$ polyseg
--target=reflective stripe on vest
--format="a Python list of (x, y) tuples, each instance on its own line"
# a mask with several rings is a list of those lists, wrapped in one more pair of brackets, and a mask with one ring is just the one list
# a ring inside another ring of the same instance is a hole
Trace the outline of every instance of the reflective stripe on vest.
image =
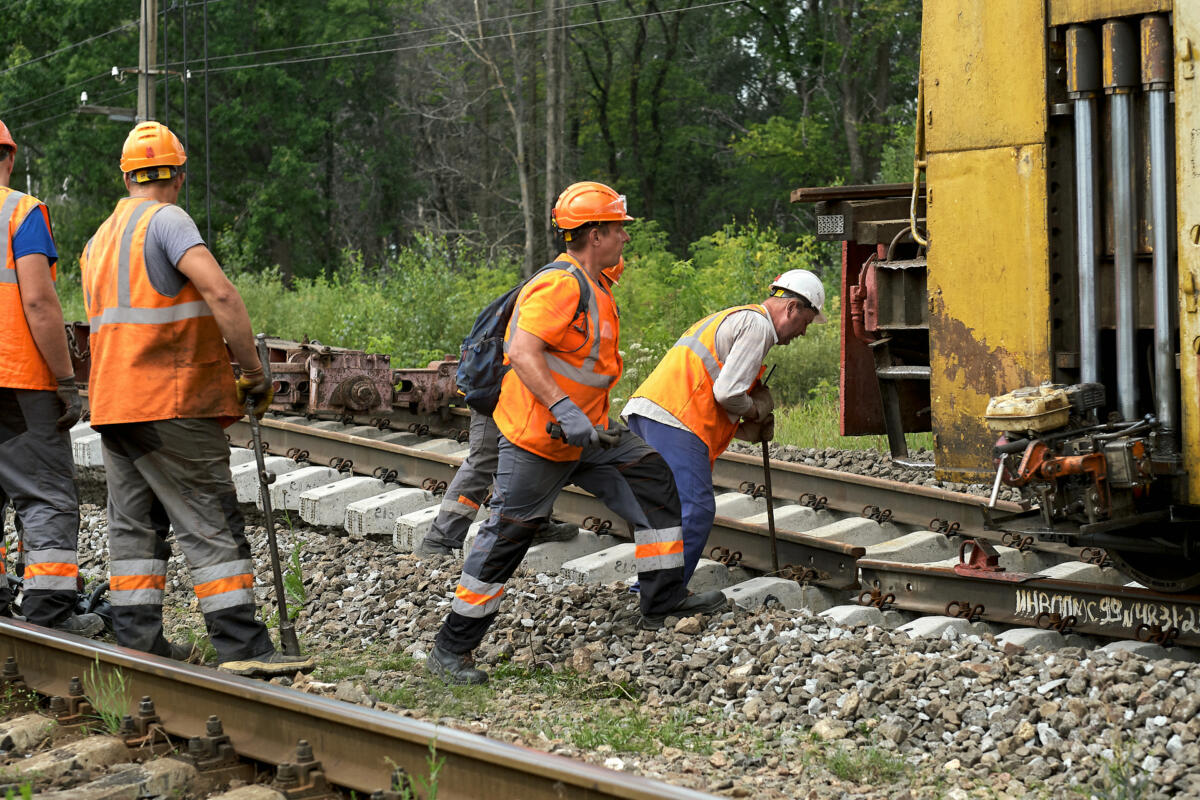
[[(163, 206), (147, 198), (131, 215), (122, 232), (118, 260), (117, 306), (105, 308), (100, 315), (89, 317), (92, 336), (105, 324), (125, 323), (130, 324), (163, 324), (193, 318), (212, 316), (211, 308), (202, 300), (160, 308), (134, 308), (131, 303), (130, 258), (133, 237), (139, 223), (145, 214)], [(92, 240), (89, 240), (84, 256), (85, 260), (90, 257)]]
[[(587, 310), (583, 321), (584, 327), (583, 333), (593, 344), (582, 365), (578, 366), (569, 363), (549, 348), (544, 352), (544, 358), (551, 372), (575, 382), (589, 387), (606, 389), (615, 381), (613, 376), (596, 373), (595, 369), (599, 360), (600, 340), (597, 329), (599, 313), (595, 292), (589, 291)], [(580, 274), (583, 278), (582, 284), (590, 289), (587, 279), (577, 265), (572, 263), (564, 267), (561, 271)], [(519, 304), (514, 308), (509, 328), (515, 330), (520, 314)], [(504, 344), (505, 355), (509, 352), (509, 340), (507, 337)]]
[[(569, 254), (562, 254), (555, 260), (563, 263), (561, 272), (571, 272), (583, 282), (590, 294), (585, 300), (586, 318), (582, 326), (574, 315), (582, 296), (572, 298), (570, 329), (559, 339), (559, 343), (580, 341), (576, 348), (548, 347), (542, 351), (546, 366), (558, 387), (574, 401), (593, 424), (607, 424), (609, 410), (609, 390), (621, 377), (622, 361), (619, 351), (619, 314), (614, 300), (604, 285), (604, 279), (593, 281), (577, 260)], [(577, 460), (582, 450), (559, 440), (552, 440), (547, 432), (547, 425), (555, 421), (553, 415), (529, 390), (513, 370), (504, 375), (500, 398), (493, 416), (500, 431), (509, 441), (522, 449), (553, 461)], [(519, 324), (526, 290), (522, 294), (506, 332), (505, 345), (507, 349)], [(554, 302), (564, 302), (571, 295), (563, 284), (576, 282), (576, 278), (556, 277)], [(557, 333), (561, 318), (554, 320), (551, 313), (545, 324)], [(535, 335), (540, 324), (531, 326)]]
[(760, 305), (746, 305), (726, 309), (707, 316), (691, 326), (676, 342), (653, 371), (633, 393), (630, 399), (640, 397), (649, 400), (674, 417), (701, 440), (708, 448), (711, 462), (727, 448), (737, 429), (738, 421), (730, 418), (729, 412), (717, 402), (713, 389), (723, 366), (716, 353), (716, 336), (721, 323), (734, 313), (750, 310), (768, 316)]
[[(12, 240), (31, 213), (41, 213), (39, 199), (6, 187), (0, 187), (0, 227), (4, 240), (4, 258), (0, 274), (0, 366), (0, 387), (31, 390), (55, 390), (56, 384), (55, 377), (33, 338), (25, 313), (19, 289), (19, 280)], [(50, 265), (50, 276), (53, 281), (56, 273), (55, 265)]]
[[(10, 229), (13, 216), (21, 199), (27, 195), (14, 190), (9, 192), (0, 208), (0, 229), (7, 234)], [(18, 284), (15, 263), (12, 267), (6, 268), (0, 276), (0, 283)], [(6, 236), (6, 266), (15, 260), (13, 256), (11, 236)]]
[(186, 280), (175, 296), (162, 295), (153, 285), (145, 261), (152, 221), (157, 212), (170, 206), (147, 198), (124, 198), (88, 242), (81, 257), (82, 281), (90, 324), (91, 365), (89, 399), (93, 424), (117, 424), (179, 418), (220, 418), (224, 423), (240, 416), (228, 353), (214, 315), (193, 282)]

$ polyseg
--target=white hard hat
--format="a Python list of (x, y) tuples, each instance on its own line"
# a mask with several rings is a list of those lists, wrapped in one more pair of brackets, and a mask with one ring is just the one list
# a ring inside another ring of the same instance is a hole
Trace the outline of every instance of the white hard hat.
[(783, 296), (784, 291), (804, 298), (817, 310), (817, 316), (812, 320), (816, 323), (823, 323), (827, 321), (822, 311), (825, 298), (824, 288), (820, 279), (810, 271), (802, 269), (794, 269), (777, 276), (770, 286), (771, 296)]

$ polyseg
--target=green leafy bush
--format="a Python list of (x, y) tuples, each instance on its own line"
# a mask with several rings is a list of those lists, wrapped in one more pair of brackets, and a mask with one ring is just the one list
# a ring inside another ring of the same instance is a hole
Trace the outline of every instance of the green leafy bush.
[[(633, 223), (629, 227), (631, 241), (626, 250), (627, 268), (615, 292), (621, 309), (621, 340), (626, 359), (624, 376), (614, 392), (614, 404), (621, 406), (683, 332), (700, 318), (729, 306), (762, 302), (772, 279), (784, 271), (801, 267), (822, 274), (827, 286), (826, 316), (837, 320), (837, 270), (821, 270), (827, 251), (811, 237), (803, 237), (795, 248), (781, 243), (776, 232), (751, 221), (744, 225), (730, 224), (692, 244), (689, 260), (676, 259), (667, 248), (666, 236), (654, 222)], [(808, 396), (808, 392), (823, 382), (836, 384), (838, 372), (838, 332), (836, 322), (810, 327), (805, 337), (771, 351), (767, 363), (779, 365), (770, 383), (779, 402), (795, 402)]]

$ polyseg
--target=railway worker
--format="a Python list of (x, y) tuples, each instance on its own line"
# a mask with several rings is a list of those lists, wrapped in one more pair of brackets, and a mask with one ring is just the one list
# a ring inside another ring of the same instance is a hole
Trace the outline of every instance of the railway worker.
[[(469, 452), (446, 489), (438, 514), (429, 532), (415, 550), (418, 555), (449, 555), (462, 548), (471, 523), (493, 485), (498, 459), (500, 433), (492, 417), (472, 410), (469, 429)], [(548, 520), (536, 530), (530, 546), (547, 542), (566, 541), (578, 535), (578, 527), (570, 523)], [(603, 271), (604, 278), (615, 284), (624, 268), (624, 262), (621, 258), (617, 264)]]
[(35, 198), (9, 187), (18, 148), (5, 124), (0, 121), (0, 216), (6, 235), (6, 262), (0, 277), (0, 492), (9, 498), (23, 529), (25, 560), (22, 612), (30, 622), (89, 637), (103, 631), (104, 623), (97, 614), (75, 614), (78, 591), (77, 544), (79, 517), (73, 458), (68, 431), (80, 418), (82, 410), (55, 285), (57, 253), (46, 206)]
[[(472, 652), (482, 640), (498, 611), (505, 584), (520, 563), (538, 526), (547, 518), (562, 487), (571, 482), (591, 492), (635, 526), (636, 562), (641, 582), (641, 625), (649, 630), (661, 628), (666, 617), (709, 613), (725, 608), (725, 598), (719, 590), (688, 596), (682, 578), (683, 563), (678, 500), (667, 463), (638, 437), (613, 426), (608, 417), (610, 388), (620, 379), (619, 318), (604, 270), (617, 266), (628, 237), (623, 228), (628, 217), (624, 198), (603, 183), (581, 182), (568, 187), (557, 199), (552, 218), (564, 235), (567, 251), (558, 257), (565, 269), (540, 272), (521, 290), (506, 336), (506, 356), (513, 368), (505, 374), (494, 418), (501, 435), (492, 509), (464, 563), (451, 608), (427, 660), (429, 672), (456, 683), (486, 683), (488, 674), (473, 666)], [(582, 292), (590, 295), (583, 318), (576, 317)], [(547, 426), (560, 425), (563, 439), (552, 438)]]
[(825, 297), (821, 280), (808, 270), (794, 269), (779, 275), (770, 286), (770, 296), (762, 303), (728, 308), (708, 316), (690, 326), (631, 397), (623, 412), (630, 428), (664, 456), (672, 471), (681, 501), (686, 583), (691, 578), (702, 555), (716, 514), (711, 471), (717, 457), (726, 449), (735, 434), (750, 441), (765, 442), (773, 438), (773, 402), (769, 390), (760, 383), (765, 355), (776, 344), (784, 345), (805, 334), (809, 324), (826, 322), (822, 309)]
[[(313, 659), (277, 653), (264, 624), (256, 618), (253, 562), (231, 478), (228, 446), (221, 429), (242, 416), (247, 398), (254, 400), (256, 415), (264, 413), (274, 393), (263, 374), (244, 303), (205, 244), (190, 215), (174, 204), (185, 179), (186, 152), (177, 137), (159, 122), (138, 124), (126, 138), (120, 161), (128, 194), (86, 244), (81, 260), (83, 288), (91, 330), (90, 410), (92, 427), (101, 434), (108, 484), (110, 595), (116, 639), (122, 645), (164, 656), (187, 658), (192, 648), (167, 642), (163, 634), (162, 611), (169, 546), (162, 517), (168, 518), (187, 563), (207, 629), (223, 670), (258, 678), (313, 668)], [(243, 371), (235, 384), (225, 342)]]

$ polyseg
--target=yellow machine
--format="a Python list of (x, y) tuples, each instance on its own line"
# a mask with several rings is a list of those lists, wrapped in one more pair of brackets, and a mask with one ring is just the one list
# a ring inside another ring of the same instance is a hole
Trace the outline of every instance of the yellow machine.
[(898, 191), (817, 196), (798, 189), (793, 200), (816, 199), (819, 237), (844, 241), (843, 433), (888, 432), (895, 457), (904, 457), (903, 431), (933, 430), (940, 478), (1014, 485), (1029, 502), (1029, 513), (995, 521), (995, 527), (1107, 550), (1120, 567), (1149, 586), (1176, 592), (1200, 585), (1200, 296), (1200, 1), (1166, 0), (929, 0), (924, 5), (916, 174), (904, 215)]

